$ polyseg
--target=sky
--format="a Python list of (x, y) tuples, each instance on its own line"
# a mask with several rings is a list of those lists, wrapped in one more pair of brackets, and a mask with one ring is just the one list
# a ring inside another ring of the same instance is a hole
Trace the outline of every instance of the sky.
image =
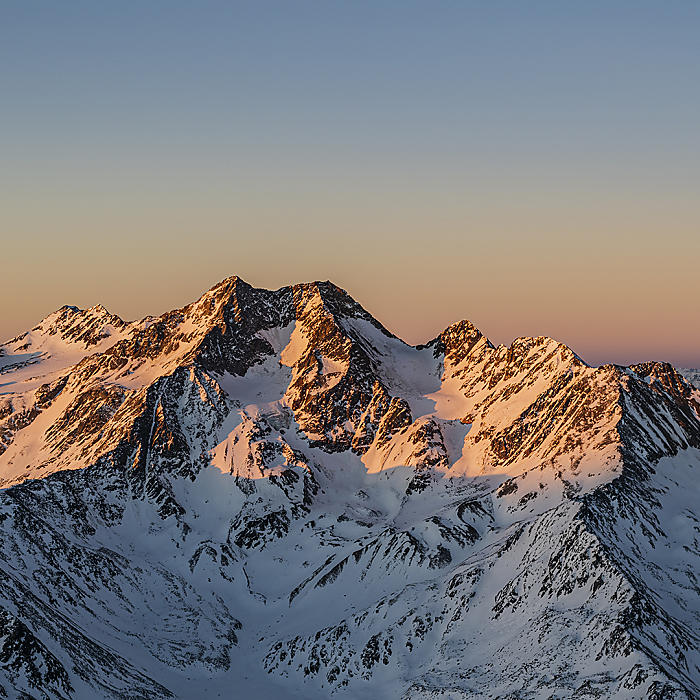
[(87, 307), (100, 303), (127, 320), (185, 305), (221, 279), (235, 273), (253, 285), (275, 288), (294, 282), (330, 279), (347, 290), (390, 329), (411, 343), (424, 342), (455, 320), (468, 318), (497, 344), (525, 335), (548, 335), (565, 342), (590, 363), (668, 360), (680, 366), (700, 366), (700, 5), (696, 0), (485, 1), (203, 1), (153, 0), (134, 2), (0, 0), (0, 342), (30, 327), (63, 303)]

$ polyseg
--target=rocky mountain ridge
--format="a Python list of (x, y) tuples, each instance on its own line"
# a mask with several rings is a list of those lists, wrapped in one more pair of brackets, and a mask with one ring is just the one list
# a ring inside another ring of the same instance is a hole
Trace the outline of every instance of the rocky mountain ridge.
[(700, 460), (700, 392), (668, 363), (590, 367), (567, 347), (549, 338), (523, 338), (496, 348), (468, 320), (452, 325), (427, 345), (411, 347), (390, 333), (344, 291), (327, 281), (263, 291), (233, 276), (184, 308), (129, 324), (98, 307), (83, 311), (66, 306), (0, 350), (0, 558), (0, 695), (45, 698), (100, 697), (300, 697), (407, 698), (694, 697), (700, 694), (697, 477)]

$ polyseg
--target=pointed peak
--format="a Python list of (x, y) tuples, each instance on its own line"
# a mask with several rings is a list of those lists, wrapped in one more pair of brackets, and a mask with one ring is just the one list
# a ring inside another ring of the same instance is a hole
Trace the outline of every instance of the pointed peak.
[(208, 291), (213, 292), (222, 289), (235, 288), (239, 283), (244, 285), (249, 286), (243, 279), (236, 275), (232, 275), (225, 278), (211, 287)]
[(442, 353), (453, 361), (458, 362), (465, 358), (483, 337), (487, 346), (493, 348), (491, 343), (471, 321), (465, 319), (454, 323), (449, 326), (435, 338), (426, 344), (417, 346), (420, 349), (432, 347), (435, 353)]
[(337, 305), (338, 303), (347, 302), (353, 303), (354, 301), (345, 291), (329, 282), (325, 282), (313, 281), (315, 282), (300, 283), (292, 285), (290, 289), (293, 297), (297, 302), (308, 304), (313, 303), (324, 307)]
[(396, 337), (388, 330), (369, 312), (344, 289), (329, 280), (292, 285), (291, 290), (297, 312), (302, 312), (306, 314), (321, 313), (330, 314), (341, 326), (344, 319), (361, 319), (371, 324), (387, 337)]
[(43, 318), (30, 330), (35, 331), (48, 328), (56, 323), (83, 313), (84, 310), (74, 305), (64, 305), (53, 311)]
[(548, 336), (521, 336), (513, 340), (509, 347), (503, 346), (510, 355), (523, 356), (538, 349), (542, 349), (546, 352), (558, 352), (565, 358), (576, 364), (584, 366), (589, 366), (586, 362), (566, 344)]
[(449, 325), (443, 332), (441, 335), (464, 336), (483, 336), (480, 330), (470, 321), (466, 319), (464, 319)]
[(64, 305), (49, 314), (40, 321), (32, 330), (47, 330), (56, 324), (75, 323), (90, 319), (103, 319), (107, 322), (120, 326), (125, 323), (120, 317), (112, 313), (101, 304), (98, 303), (88, 308), (84, 309), (74, 305)]
[(249, 284), (246, 283), (243, 279), (236, 275), (232, 275), (222, 280), (214, 285), (205, 292), (201, 296), (195, 303), (204, 300), (216, 298), (217, 299), (228, 297), (236, 291), (239, 287), (252, 288)]
[(158, 318), (170, 324), (174, 318), (181, 322), (188, 316), (191, 323), (202, 323), (206, 325), (221, 322), (227, 308), (232, 307), (236, 308), (236, 316), (240, 315), (238, 308), (238, 295), (243, 289), (252, 290), (253, 288), (238, 276), (232, 275), (218, 282), (203, 293), (199, 298), (183, 307), (166, 313)]
[(88, 346), (96, 344), (111, 334), (110, 327), (120, 329), (127, 325), (120, 317), (110, 313), (101, 303), (85, 309), (72, 305), (64, 305), (44, 318), (41, 322), (31, 329), (32, 333), (37, 333), (41, 336), (57, 336), (69, 343), (82, 343)]
[(113, 316), (102, 304), (98, 303), (86, 310), (92, 313), (100, 315), (108, 315)]

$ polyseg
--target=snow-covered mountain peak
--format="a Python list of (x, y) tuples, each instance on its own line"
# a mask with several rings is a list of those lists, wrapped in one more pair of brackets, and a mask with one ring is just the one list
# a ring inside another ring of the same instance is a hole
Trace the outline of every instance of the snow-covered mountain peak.
[(25, 391), (53, 378), (89, 355), (102, 352), (121, 338), (128, 332), (129, 324), (99, 305), (86, 309), (66, 305), (50, 314), (29, 331), (19, 335), (0, 346), (0, 374), (4, 380), (5, 393)]
[(30, 331), (9, 342), (21, 340), (31, 343), (36, 342), (36, 337), (56, 336), (62, 341), (68, 344), (82, 345), (87, 348), (99, 344), (116, 330), (122, 329), (126, 324), (122, 319), (108, 311), (104, 306), (98, 304), (87, 309), (81, 309), (75, 306), (65, 305), (49, 315)]
[(224, 697), (232, 692), (252, 697), (437, 699), (503, 697), (695, 698), (699, 691), (697, 564), (697, 470), (700, 466), (700, 395), (668, 364), (589, 367), (569, 348), (547, 337), (518, 338), (509, 346), (494, 346), (469, 320), (453, 324), (427, 345), (414, 347), (391, 334), (343, 290), (327, 281), (264, 290), (231, 276), (185, 307), (127, 325), (102, 308), (64, 307), (27, 334), (2, 347), (0, 373), (0, 518), (0, 693), (54, 698), (131, 697)]

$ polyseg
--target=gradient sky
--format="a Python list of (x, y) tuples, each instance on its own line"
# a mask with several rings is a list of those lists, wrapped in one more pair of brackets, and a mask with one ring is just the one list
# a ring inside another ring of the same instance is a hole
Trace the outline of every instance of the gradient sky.
[(65, 303), (89, 306), (99, 302), (128, 319), (188, 303), (220, 279), (235, 273), (255, 285), (275, 288), (296, 281), (329, 278), (345, 288), (389, 328), (413, 343), (427, 340), (452, 321), (468, 317), (496, 342), (509, 342), (518, 335), (550, 335), (567, 343), (592, 364), (660, 359), (700, 367), (700, 3), (695, 0), (413, 2), (257, 1), (251, 2), (125, 2), (0, 0), (0, 339), (9, 338)]

